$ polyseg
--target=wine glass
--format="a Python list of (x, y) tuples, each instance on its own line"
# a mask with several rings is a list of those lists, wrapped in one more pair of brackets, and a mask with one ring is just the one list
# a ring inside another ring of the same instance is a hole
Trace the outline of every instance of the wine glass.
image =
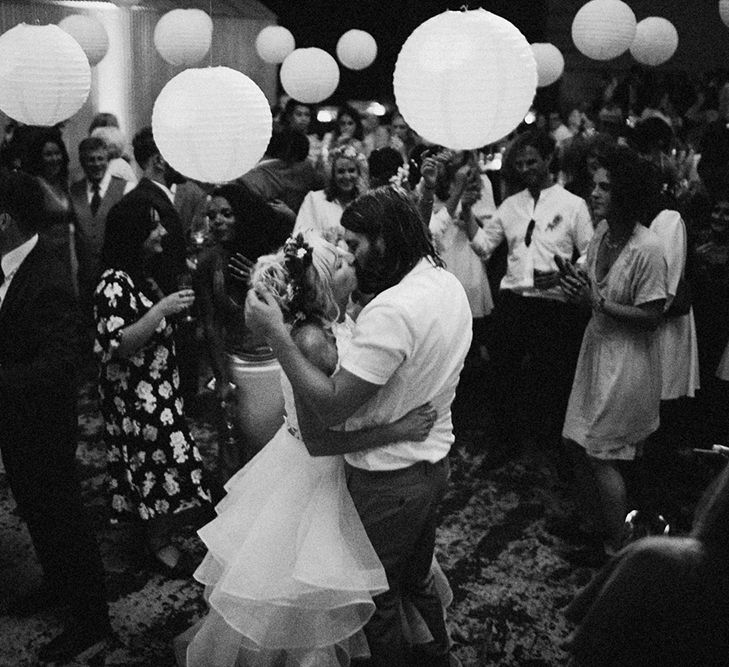
[[(192, 273), (188, 272), (183, 272), (178, 277), (177, 285), (180, 290), (193, 288), (193, 280)], [(187, 323), (195, 322), (195, 317), (191, 313), (191, 307), (185, 309), (183, 318), (182, 316), (180, 321)]]

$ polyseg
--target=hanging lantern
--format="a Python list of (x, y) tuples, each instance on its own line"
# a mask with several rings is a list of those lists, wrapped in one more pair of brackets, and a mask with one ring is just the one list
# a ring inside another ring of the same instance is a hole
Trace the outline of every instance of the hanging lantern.
[(240, 72), (226, 67), (187, 69), (166, 83), (155, 102), (152, 115), (153, 136), (161, 154), (172, 167), (187, 177), (207, 183), (222, 183), (236, 179), (254, 166), (264, 153), (272, 134), (272, 117), (267, 99), (259, 87), (249, 78)]
[(191, 66), (199, 62), (208, 52), (211, 45), (213, 25), (210, 16), (200, 9), (175, 9), (164, 14), (156, 24), (153, 38), (155, 47), (162, 58), (170, 64), (177, 66)]
[(354, 29), (346, 32), (339, 39), (336, 46), (336, 51), (337, 57), (342, 65), (352, 70), (362, 70), (370, 66), (374, 61), (377, 55), (377, 45), (375, 39), (368, 33), (364, 31)]
[(20, 24), (0, 35), (0, 110), (15, 120), (29, 125), (52, 126), (74, 115), (83, 105), (89, 95), (91, 80), (89, 61), (77, 41), (56, 25), (39, 26)]
[(721, 19), (726, 26), (729, 27), (729, 0), (719, 0), (719, 12)]
[(660, 17), (648, 17), (637, 24), (636, 33), (633, 43), (630, 48), (630, 52), (638, 63), (650, 66), (656, 66), (664, 63), (672, 57), (678, 46), (678, 34), (673, 24), (669, 21)]
[(140, 0), (112, 0), (114, 4), (118, 6), (119, 7), (130, 7), (139, 4)]
[(319, 48), (301, 48), (293, 51), (284, 61), (281, 67), (280, 74), (281, 83), (286, 93), (296, 100), (308, 104), (318, 103), (327, 98), (335, 91), (339, 81), (339, 69), (335, 60), (331, 55)]
[(109, 40), (107, 32), (103, 24), (97, 18), (79, 14), (64, 17), (59, 23), (59, 27), (70, 35), (78, 42), (87, 57), (91, 68), (99, 63), (106, 55), (109, 45)]
[(287, 29), (281, 26), (267, 26), (260, 31), (255, 41), (255, 47), (259, 57), (267, 63), (276, 64), (282, 63), (285, 59), (295, 48), (295, 40), (291, 32)]
[(636, 20), (633, 11), (626, 3), (619, 0), (589, 0), (576, 14), (572, 24), (572, 38), (577, 49), (587, 57), (598, 60), (609, 60), (615, 58), (629, 49), (635, 36), (636, 26)]
[(497, 141), (517, 127), (531, 106), (537, 82), (536, 63), (529, 44), (519, 30), (508, 21), (483, 9), (444, 12), (424, 22), (407, 39), (400, 52), (396, 63), (393, 80), (396, 103), (406, 122), (418, 133), (429, 141), (454, 149), (473, 149)]
[(543, 87), (548, 86), (556, 82), (562, 75), (564, 68), (564, 57), (558, 48), (550, 43), (533, 43), (531, 46), (536, 63), (537, 69), (537, 87)]

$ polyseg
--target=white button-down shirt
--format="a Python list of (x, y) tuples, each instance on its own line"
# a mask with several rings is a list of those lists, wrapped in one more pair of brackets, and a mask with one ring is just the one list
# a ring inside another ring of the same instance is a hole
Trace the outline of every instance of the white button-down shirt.
[[(587, 205), (583, 199), (567, 191), (558, 183), (542, 190), (536, 204), (530, 192), (526, 189), (506, 199), (501, 205), (492, 219), (486, 221), (471, 241), (472, 248), (484, 259), (488, 259), (497, 246), (506, 238), (508, 247), (507, 272), (501, 282), (500, 289), (513, 291), (525, 296), (534, 296), (565, 301), (565, 297), (559, 286), (544, 290), (534, 288), (534, 270), (546, 272), (558, 270), (553, 256), (557, 254), (566, 260), (570, 260), (575, 249), (583, 256), (594, 231)], [(530, 246), (525, 245), (525, 237), (531, 219), (535, 221)]]
[(36, 245), (39, 237), (35, 234), (25, 242), (3, 256), (0, 262), (4, 276), (4, 280), (0, 286), (0, 307), (1, 309), (11, 282), (23, 262)]
[[(109, 187), (113, 174), (108, 167), (103, 177), (99, 183), (99, 196), (103, 199)], [(90, 181), (86, 178), (86, 184), (87, 200), (90, 205), (93, 197), (94, 191), (93, 187)], [(123, 193), (126, 194), (135, 187), (135, 184), (127, 180)]]

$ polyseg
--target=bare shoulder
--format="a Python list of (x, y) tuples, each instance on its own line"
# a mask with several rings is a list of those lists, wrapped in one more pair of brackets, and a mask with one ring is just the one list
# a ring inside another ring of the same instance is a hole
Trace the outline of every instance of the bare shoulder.
[(332, 334), (318, 324), (312, 323), (306, 323), (294, 329), (292, 336), (294, 341), (306, 358), (330, 376), (336, 368), (338, 357), (335, 340)]

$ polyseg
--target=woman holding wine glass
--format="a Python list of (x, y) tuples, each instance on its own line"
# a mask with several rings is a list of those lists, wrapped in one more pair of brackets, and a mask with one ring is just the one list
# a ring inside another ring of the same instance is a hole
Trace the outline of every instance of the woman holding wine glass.
[(94, 312), (97, 327), (94, 351), (99, 361), (99, 388), (102, 414), (106, 422), (107, 472), (114, 520), (137, 517), (145, 523), (147, 547), (155, 567), (170, 577), (187, 577), (195, 569), (188, 556), (172, 542), (172, 533), (178, 524), (192, 521), (191, 510), (201, 511), (203, 521), (212, 509), (211, 497), (203, 478), (202, 458), (190, 434), (184, 417), (175, 347), (173, 336), (177, 321), (196, 299), (192, 289), (182, 289), (163, 296), (151, 276), (151, 269), (163, 251), (162, 239), (168, 234), (158, 219), (151, 215), (147, 218), (113, 218), (107, 226), (102, 261), (106, 268), (95, 291)]

